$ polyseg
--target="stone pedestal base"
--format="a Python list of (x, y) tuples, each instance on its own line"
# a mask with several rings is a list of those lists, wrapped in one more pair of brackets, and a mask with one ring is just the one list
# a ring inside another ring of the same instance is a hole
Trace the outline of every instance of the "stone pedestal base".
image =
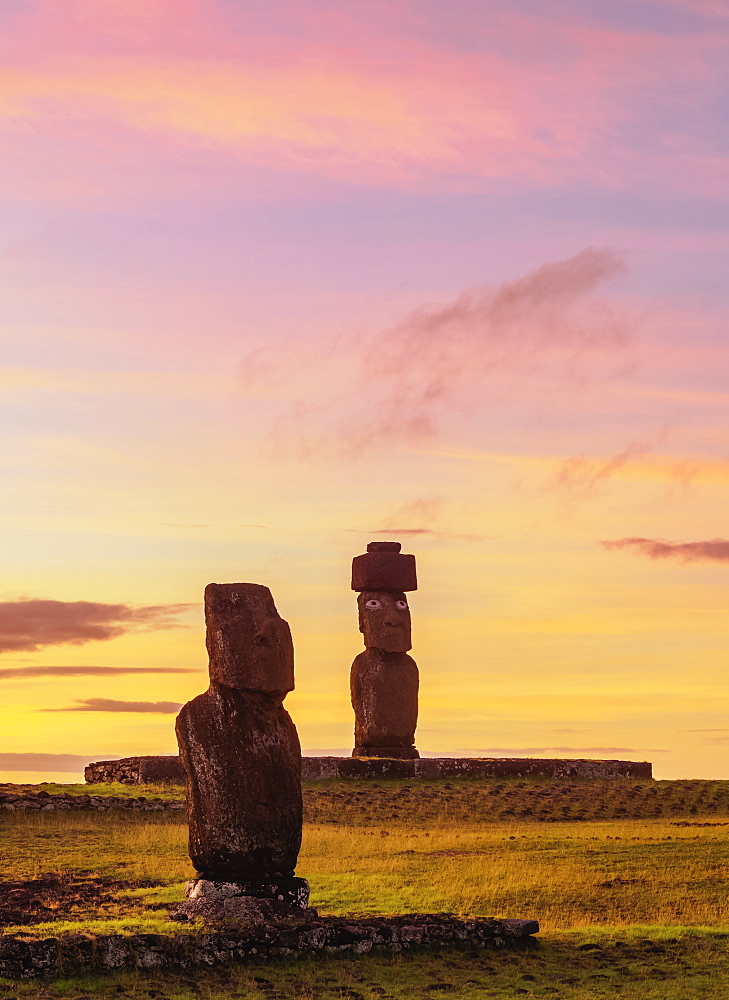
[(402, 746), (356, 746), (352, 752), (352, 758), (386, 758), (398, 760), (414, 760), (420, 758), (419, 751), (413, 746), (408, 747)]
[(264, 877), (260, 880), (215, 880), (202, 877), (187, 882), (185, 888), (185, 896), (190, 900), (204, 899), (218, 902), (228, 898), (239, 897), (274, 900), (293, 907), (307, 908), (309, 896), (309, 885), (306, 879), (293, 876), (284, 877), (275, 876), (268, 879)]
[(308, 907), (309, 886), (305, 878), (292, 877), (274, 877), (269, 880), (222, 881), (200, 878), (189, 881), (185, 887), (186, 901), (176, 906), (171, 915), (176, 920), (188, 920), (200, 917), (211, 923), (226, 921), (238, 923), (263, 923), (288, 917), (307, 919), (316, 918), (317, 912)]

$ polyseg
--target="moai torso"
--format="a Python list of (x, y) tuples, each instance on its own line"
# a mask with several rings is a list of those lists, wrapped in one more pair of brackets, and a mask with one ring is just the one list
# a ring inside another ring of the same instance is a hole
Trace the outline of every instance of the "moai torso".
[(418, 667), (407, 651), (411, 648), (411, 620), (405, 590), (415, 590), (416, 584), (414, 556), (399, 554), (400, 543), (377, 542), (369, 544), (367, 554), (354, 559), (352, 586), (358, 593), (359, 621), (366, 649), (354, 659), (350, 677), (351, 698), (355, 714), (355, 745), (353, 757), (371, 756), (410, 759), (419, 757), (414, 745), (418, 708)]
[(288, 625), (278, 614), (268, 588), (253, 584), (210, 585), (205, 590), (205, 604), (211, 680), (209, 690), (186, 704), (180, 712), (176, 726), (181, 758), (187, 774), (190, 858), (199, 874), (207, 879), (254, 880), (276, 875), (292, 876), (301, 842), (302, 808), (300, 779), (301, 753), (295, 726), (281, 703), (293, 686), (293, 649)]
[(406, 653), (387, 653), (374, 648), (366, 650), (355, 658), (352, 666), (350, 678), (352, 704), (355, 708), (355, 747), (360, 748), (397, 749), (413, 747), (417, 723), (419, 678), (416, 662)]

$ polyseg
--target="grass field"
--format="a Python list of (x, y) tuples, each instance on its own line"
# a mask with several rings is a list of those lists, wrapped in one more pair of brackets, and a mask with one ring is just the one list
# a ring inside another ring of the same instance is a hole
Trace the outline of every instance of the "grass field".
[[(729, 782), (503, 782), (483, 780), (454, 782), (336, 782), (312, 785), (306, 791), (307, 820), (298, 871), (312, 883), (312, 904), (325, 913), (452, 912), (461, 915), (536, 917), (542, 925), (541, 947), (535, 952), (443, 955), (288, 963), (180, 976), (121, 975), (40, 985), (8, 984), (4, 997), (109, 996), (189, 998), (194, 997), (379, 997), (418, 1000), (443, 996), (593, 998), (616, 997), (676, 1000), (729, 997), (729, 898)], [(182, 884), (192, 874), (186, 852), (186, 830), (181, 814), (122, 812), (5, 813), (0, 820), (2, 877), (7, 887), (60, 872), (69, 889), (65, 896), (51, 888), (25, 919), (10, 907), (3, 930), (44, 936), (70, 930), (180, 932), (180, 925), (166, 920), (165, 904), (182, 898)], [(157, 785), (145, 790), (132, 786), (132, 794), (162, 795)], [(179, 798), (179, 787), (163, 794)]]
[[(669, 781), (613, 780), (597, 781), (573, 779), (566, 781), (549, 780), (439, 779), (431, 781), (327, 781), (311, 782), (304, 785), (304, 800), (307, 819), (313, 822), (365, 825), (402, 818), (403, 811), (420, 822), (465, 821), (504, 819), (536, 819), (542, 821), (595, 819), (729, 816), (729, 781), (697, 780)], [(45, 783), (37, 786), (0, 785), (0, 791), (45, 790), (51, 793), (82, 795), (179, 799), (185, 796), (180, 785), (73, 784), (63, 785)]]

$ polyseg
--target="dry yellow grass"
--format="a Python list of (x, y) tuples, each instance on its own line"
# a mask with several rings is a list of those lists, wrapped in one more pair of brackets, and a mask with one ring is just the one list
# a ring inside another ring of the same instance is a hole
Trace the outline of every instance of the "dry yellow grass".
[(401, 825), (382, 830), (307, 826), (299, 869), (312, 881), (320, 906), (334, 912), (450, 911), (465, 915), (536, 916), (544, 929), (568, 929), (596, 925), (624, 925), (637, 923), (729, 926), (729, 900), (720, 888), (729, 874), (729, 846), (726, 826), (678, 827), (664, 820), (617, 821), (542, 825), (534, 822), (434, 826), (414, 832)]
[[(447, 990), (464, 1000), (508, 1000), (516, 995), (574, 1000), (723, 1000), (729, 993), (725, 935), (729, 934), (729, 906), (724, 889), (729, 872), (729, 818), (710, 788), (693, 789), (706, 805), (682, 802), (677, 788), (656, 791), (671, 811), (667, 817), (553, 821), (566, 808), (581, 813), (600, 808), (588, 801), (596, 787), (568, 785), (552, 798), (544, 784), (506, 786), (499, 792), (469, 784), (433, 787), (420, 800), (413, 789), (352, 783), (349, 787), (316, 788), (310, 798), (298, 871), (312, 882), (312, 903), (326, 913), (448, 911), (465, 915), (536, 916), (543, 926), (537, 951), (478, 955), (446, 951), (442, 955), (376, 956), (349, 961), (279, 964), (190, 972), (124, 973), (102, 977), (83, 977), (38, 984), (6, 984), (7, 994), (22, 1000), (81, 1000), (85, 997), (180, 1000), (211, 1000), (268, 995), (295, 1000), (390, 997), (394, 1000), (433, 999)], [(138, 813), (116, 812), (0, 813), (1, 874), (4, 879), (32, 878), (49, 871), (127, 879), (158, 879), (161, 887), (120, 892), (107, 906), (24, 928), (42, 936), (69, 931), (181, 931), (165, 920), (165, 910), (149, 907), (182, 898), (182, 882), (192, 874), (186, 849), (186, 826), (180, 813)], [(616, 812), (631, 801), (639, 812), (653, 811), (650, 788), (624, 786), (609, 793)], [(547, 812), (550, 819), (495, 817), (496, 806), (502, 810)]]
[[(679, 821), (662, 819), (617, 820), (570, 823), (453, 821), (447, 817), (414, 826), (405, 818), (391, 819), (386, 826), (340, 823), (306, 823), (298, 871), (312, 883), (312, 904), (329, 913), (453, 912), (462, 915), (535, 916), (545, 930), (639, 924), (729, 927), (729, 900), (722, 889), (729, 874), (729, 819)], [(139, 904), (169, 901), (182, 896), (182, 882), (193, 875), (186, 852), (186, 827), (178, 814), (14, 813), (2, 818), (3, 868), (4, 878), (33, 877), (53, 870), (95, 873), (127, 879), (158, 879), (164, 886), (138, 891)], [(130, 900), (127, 896), (105, 919), (129, 913)]]

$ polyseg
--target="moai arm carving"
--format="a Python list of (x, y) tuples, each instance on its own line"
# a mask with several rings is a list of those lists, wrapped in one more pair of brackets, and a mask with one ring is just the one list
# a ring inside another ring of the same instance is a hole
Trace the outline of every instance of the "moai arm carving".
[(241, 883), (247, 890), (240, 895), (268, 895), (271, 882), (307, 883), (293, 876), (301, 841), (302, 809), (300, 777), (301, 757), (297, 731), (282, 703), (286, 693), (294, 688), (293, 649), (288, 624), (280, 617), (268, 588), (253, 584), (210, 584), (205, 590), (206, 642), (210, 658), (210, 686), (207, 692), (187, 703), (179, 714), (176, 727), (182, 762), (187, 774), (190, 858), (202, 879)]
[(420, 756), (413, 745), (417, 722), (419, 682), (417, 664), (406, 652), (411, 649), (411, 623), (408, 602), (404, 591), (417, 589), (414, 556), (401, 554), (399, 542), (371, 542), (366, 553), (353, 559), (352, 589), (358, 590), (359, 627), (363, 635), (366, 648), (353, 662), (350, 678), (351, 699), (355, 714), (355, 746), (352, 756), (374, 756), (410, 759)]

